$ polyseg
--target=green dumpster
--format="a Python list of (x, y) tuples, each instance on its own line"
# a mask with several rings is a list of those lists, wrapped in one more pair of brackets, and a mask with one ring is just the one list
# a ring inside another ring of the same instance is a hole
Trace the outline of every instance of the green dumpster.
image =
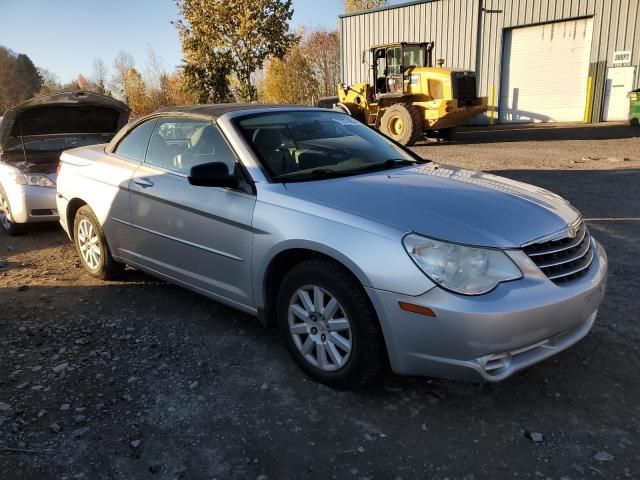
[(640, 125), (640, 88), (629, 93), (628, 96), (630, 100), (629, 123), (636, 126)]

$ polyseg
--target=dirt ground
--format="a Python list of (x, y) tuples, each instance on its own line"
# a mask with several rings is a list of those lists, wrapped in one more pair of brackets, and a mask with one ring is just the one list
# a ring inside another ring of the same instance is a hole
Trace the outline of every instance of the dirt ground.
[(275, 335), (248, 316), (130, 269), (119, 282), (96, 281), (82, 271), (70, 243), (56, 226), (36, 229), (22, 238), (0, 237), (0, 479), (291, 479), (314, 478), (359, 479), (524, 479), (640, 478), (640, 240), (640, 130), (618, 125), (594, 127), (569, 126), (468, 129), (461, 132), (457, 143), (420, 145), (415, 151), (439, 162), (496, 171), (505, 176), (546, 187), (570, 199), (583, 213), (593, 234), (603, 243), (611, 259), (608, 292), (592, 333), (575, 347), (498, 385), (477, 385), (423, 378), (402, 378), (388, 373), (363, 391), (337, 393), (306, 378), (291, 361)]

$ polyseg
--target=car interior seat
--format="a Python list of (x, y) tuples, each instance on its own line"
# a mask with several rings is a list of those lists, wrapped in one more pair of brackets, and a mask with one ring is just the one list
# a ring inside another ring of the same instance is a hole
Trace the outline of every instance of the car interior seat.
[(175, 169), (179, 167), (176, 163), (177, 159), (184, 150), (184, 146), (177, 144), (168, 144), (164, 137), (156, 129), (150, 141), (147, 154), (147, 161), (153, 165), (169, 169)]
[(272, 128), (260, 128), (255, 131), (253, 137), (253, 142), (263, 159), (267, 164), (270, 170), (277, 175), (294, 171), (297, 169), (290, 151), (285, 147), (281, 133), (279, 130)]

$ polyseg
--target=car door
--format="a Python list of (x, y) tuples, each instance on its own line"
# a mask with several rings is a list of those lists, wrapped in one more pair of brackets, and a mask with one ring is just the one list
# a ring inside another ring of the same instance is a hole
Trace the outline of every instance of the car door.
[(98, 192), (93, 192), (94, 196), (99, 197), (98, 201), (109, 201), (109, 211), (107, 220), (103, 227), (113, 255), (119, 258), (127, 260), (133, 243), (133, 232), (130, 219), (130, 194), (128, 190), (129, 183), (135, 171), (144, 160), (147, 147), (157, 119), (151, 119), (134, 126), (118, 143), (112, 152), (105, 157), (103, 162), (94, 165), (100, 169), (94, 173), (94, 177), (113, 188), (115, 194), (112, 198)]
[(215, 297), (227, 300), (239, 307), (253, 305), (251, 273), (252, 231), (252, 220), (256, 197), (245, 180), (239, 189), (194, 186), (190, 184), (187, 177), (191, 167), (202, 163), (225, 162), (231, 172), (239, 172), (236, 156), (217, 127), (208, 120), (183, 117), (161, 117), (154, 128), (144, 162), (135, 172), (130, 183), (131, 220), (135, 230), (134, 255), (140, 265)]

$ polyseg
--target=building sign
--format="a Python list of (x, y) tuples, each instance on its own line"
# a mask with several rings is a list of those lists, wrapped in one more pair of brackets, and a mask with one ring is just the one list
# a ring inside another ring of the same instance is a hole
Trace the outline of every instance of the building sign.
[(613, 66), (625, 66), (631, 64), (631, 51), (629, 50), (627, 51), (615, 51), (613, 57)]

